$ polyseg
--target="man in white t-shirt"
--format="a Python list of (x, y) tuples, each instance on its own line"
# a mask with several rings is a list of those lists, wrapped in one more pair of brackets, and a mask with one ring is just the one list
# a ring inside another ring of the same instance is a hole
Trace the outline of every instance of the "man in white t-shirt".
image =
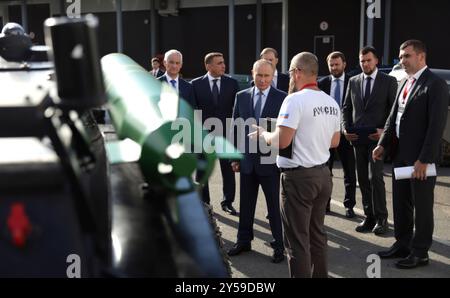
[(281, 211), (284, 234), (284, 242), (288, 259), (290, 277), (317, 277), (324, 278), (328, 277), (327, 262), (327, 238), (324, 229), (324, 221), (326, 205), (332, 190), (332, 182), (330, 172), (326, 164), (329, 157), (329, 148), (334, 148), (339, 145), (340, 135), (340, 110), (335, 100), (317, 87), (318, 62), (316, 55), (306, 52), (298, 53), (292, 60), (290, 65), (291, 81), (299, 91), (286, 97), (280, 110), (276, 129), (272, 134), (259, 127), (250, 137), (254, 137), (258, 134), (265, 139), (266, 143), (281, 150), (277, 160), (277, 164), (281, 171)]

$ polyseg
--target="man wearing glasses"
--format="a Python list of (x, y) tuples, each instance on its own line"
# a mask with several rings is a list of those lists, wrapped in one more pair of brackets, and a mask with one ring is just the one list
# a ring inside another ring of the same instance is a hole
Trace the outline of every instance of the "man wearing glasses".
[(329, 157), (329, 147), (335, 148), (339, 145), (340, 135), (340, 110), (335, 100), (317, 87), (318, 63), (317, 57), (311, 53), (303, 52), (292, 58), (290, 70), (292, 86), (299, 91), (287, 96), (282, 105), (277, 121), (277, 126), (274, 132), (270, 133), (260, 127), (249, 136), (254, 137), (261, 136), (267, 144), (281, 149), (277, 159), (277, 165), (281, 171), (281, 214), (284, 233), (284, 242), (288, 259), (290, 276), (297, 278), (308, 278), (312, 277), (323, 278), (328, 277), (327, 262), (327, 237), (324, 228), (325, 209), (332, 190), (332, 182), (330, 172), (326, 164)]

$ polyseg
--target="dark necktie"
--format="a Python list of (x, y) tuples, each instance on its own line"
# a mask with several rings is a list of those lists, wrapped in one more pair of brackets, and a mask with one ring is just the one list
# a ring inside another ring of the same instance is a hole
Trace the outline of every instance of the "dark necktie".
[(340, 81), (339, 79), (335, 79), (335, 84), (336, 84), (334, 92), (334, 98), (338, 105), (341, 106), (341, 92)]
[(259, 118), (260, 120), (261, 113), (262, 101), (262, 97), (263, 93), (260, 91), (259, 90), (257, 100), (254, 109), (255, 120), (256, 119), (258, 123)]
[(219, 94), (219, 89), (217, 83), (218, 79), (213, 79), (213, 83), (212, 92), (214, 104), (216, 105), (218, 104)]
[(371, 92), (371, 82), (372, 78), (371, 77), (367, 77), (366, 80), (366, 84), (364, 98), (364, 105), (366, 105), (370, 96)]
[(174, 79), (170, 80), (170, 82), (172, 86), (176, 91), (177, 89), (176, 84), (176, 80), (172, 80)]

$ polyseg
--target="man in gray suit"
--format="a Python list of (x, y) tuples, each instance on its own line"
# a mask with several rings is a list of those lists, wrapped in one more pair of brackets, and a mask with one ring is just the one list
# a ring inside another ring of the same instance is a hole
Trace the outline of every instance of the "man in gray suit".
[(375, 48), (369, 46), (361, 49), (359, 55), (360, 65), (363, 73), (350, 79), (349, 82), (343, 107), (343, 114), (342, 121), (345, 137), (354, 145), (358, 180), (361, 191), (364, 210), (366, 217), (356, 228), (356, 232), (366, 232), (371, 231), (378, 235), (386, 233), (388, 229), (385, 186), (383, 178), (383, 160), (372, 160), (372, 152), (380, 137), (396, 96), (397, 83), (395, 78), (383, 73), (377, 69), (378, 59)]

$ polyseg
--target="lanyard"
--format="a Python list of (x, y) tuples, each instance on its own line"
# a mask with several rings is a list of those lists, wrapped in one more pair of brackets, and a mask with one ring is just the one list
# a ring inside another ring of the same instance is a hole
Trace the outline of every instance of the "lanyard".
[(299, 91), (303, 91), (302, 90), (307, 88), (310, 87), (317, 87), (317, 83), (309, 83), (311, 84), (307, 84), (302, 87)]

